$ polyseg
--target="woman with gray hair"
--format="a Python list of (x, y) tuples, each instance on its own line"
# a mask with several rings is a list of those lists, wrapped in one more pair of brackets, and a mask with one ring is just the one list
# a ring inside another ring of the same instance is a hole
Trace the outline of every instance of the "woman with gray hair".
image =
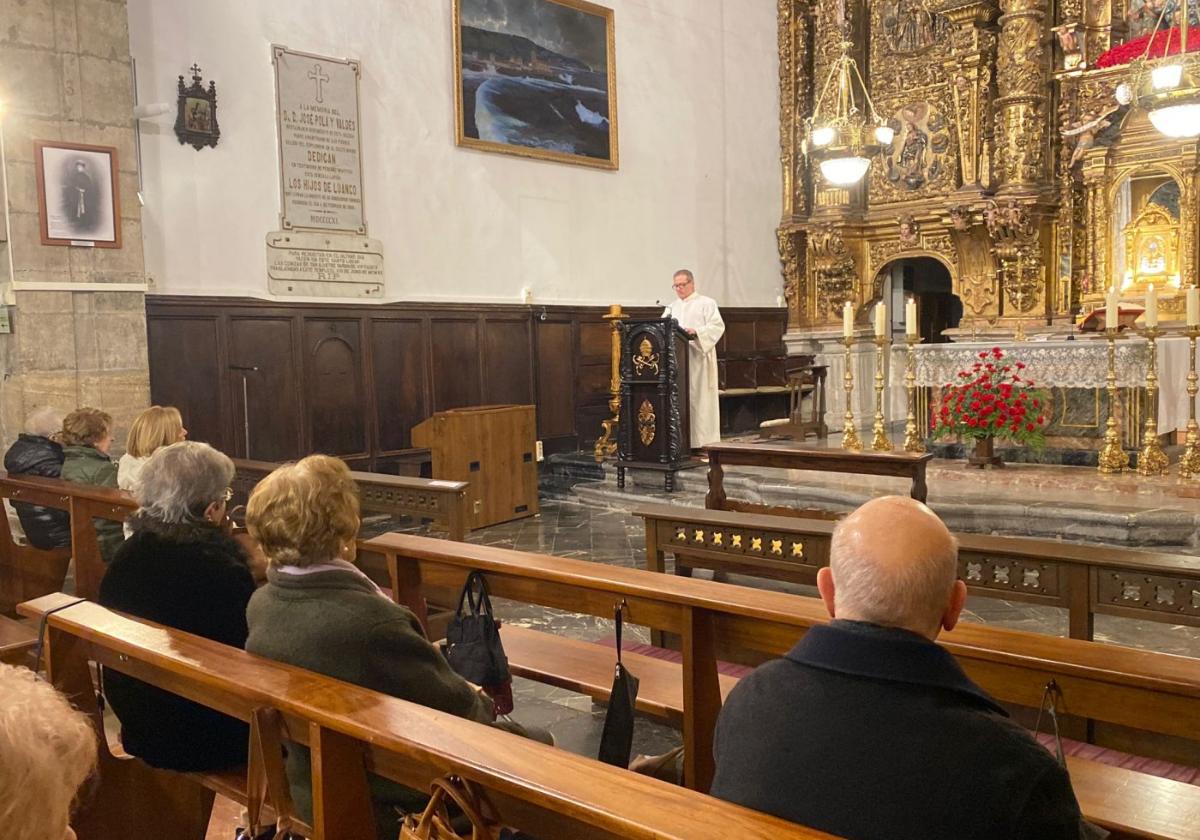
[[(99, 601), (104, 606), (243, 649), (247, 637), (246, 608), (255, 587), (247, 556), (237, 542), (221, 530), (235, 468), (228, 457), (204, 443), (182, 442), (157, 449), (143, 465), (135, 495), (140, 508), (128, 519), (134, 532), (116, 554), (101, 583)], [(124, 675), (106, 670), (103, 684), (108, 701), (121, 724), (124, 749), (155, 767), (183, 771), (215, 771), (242, 765), (246, 760), (248, 729), (243, 723)]]

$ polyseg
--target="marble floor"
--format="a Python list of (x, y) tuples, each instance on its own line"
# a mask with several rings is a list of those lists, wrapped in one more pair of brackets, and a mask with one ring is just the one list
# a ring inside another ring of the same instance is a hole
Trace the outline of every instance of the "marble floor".
[[(473, 543), (589, 560), (618, 566), (644, 567), (644, 533), (641, 520), (620, 509), (585, 504), (571, 498), (544, 498), (539, 515), (472, 532), (467, 539)], [(596, 755), (605, 711), (583, 695), (517, 678), (514, 687), (516, 709), (512, 717), (522, 723), (550, 729), (560, 747), (585, 755)], [(1098, 615), (1095, 632), (1099, 641), (1200, 657), (1200, 629)], [(589, 641), (601, 641), (613, 637), (613, 621), (494, 598), (494, 606), (500, 620), (520, 626), (542, 629)], [(1000, 600), (971, 597), (963, 620), (1056, 635), (1066, 635), (1066, 613), (1060, 609)], [(671, 728), (646, 719), (638, 719), (634, 742), (634, 754), (661, 754), (679, 743), (679, 734)], [(219, 801), (209, 832), (209, 840), (227, 840), (232, 837), (238, 809), (227, 801)], [(815, 597), (814, 588), (730, 575), (727, 581), (747, 585), (764, 586)], [(425, 530), (395, 522), (383, 517), (364, 522), (365, 537), (391, 530)], [(626, 629), (629, 637), (648, 643), (649, 631), (635, 625)]]

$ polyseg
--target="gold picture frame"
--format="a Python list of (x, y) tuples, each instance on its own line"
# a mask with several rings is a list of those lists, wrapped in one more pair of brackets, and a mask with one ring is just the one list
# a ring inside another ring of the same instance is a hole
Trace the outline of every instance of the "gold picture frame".
[[(482, 9), (494, 8), (496, 0), (485, 5), (481, 0), (453, 0), (453, 15), (456, 145), (468, 148), (608, 170), (619, 169), (614, 10), (582, 0), (498, 0), (505, 6), (504, 29), (487, 28), (495, 25)], [(481, 108), (479, 92), (484, 90), (487, 100)], [(538, 38), (541, 32), (554, 33), (554, 37)]]

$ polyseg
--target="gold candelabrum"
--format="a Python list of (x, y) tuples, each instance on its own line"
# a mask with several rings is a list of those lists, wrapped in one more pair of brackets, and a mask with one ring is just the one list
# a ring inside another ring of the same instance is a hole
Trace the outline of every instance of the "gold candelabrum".
[(884, 392), (886, 383), (885, 370), (885, 347), (891, 346), (887, 336), (876, 336), (874, 340), (877, 348), (876, 355), (876, 368), (874, 380), (876, 404), (873, 427), (872, 451), (892, 451), (892, 443), (886, 429), (883, 407)]
[(904, 378), (907, 398), (907, 414), (903, 450), (912, 453), (921, 453), (926, 452), (924, 442), (919, 433), (915, 414), (916, 402), (915, 346), (920, 343), (920, 337), (912, 335), (906, 335), (907, 352), (905, 374)]
[(594, 448), (594, 457), (598, 462), (617, 453), (618, 446), (616, 434), (621, 404), (620, 389), (620, 322), (628, 318), (619, 304), (613, 304), (603, 318), (611, 323), (611, 361), (610, 396), (608, 403), (611, 414), (610, 418), (602, 421), (602, 434), (597, 438)]
[(1164, 475), (1168, 471), (1169, 460), (1162, 448), (1157, 431), (1158, 393), (1157, 358), (1156, 341), (1161, 332), (1156, 326), (1145, 328), (1143, 332), (1148, 341), (1148, 349), (1149, 355), (1146, 378), (1147, 400), (1147, 414), (1143, 429), (1142, 446), (1138, 458), (1137, 472), (1144, 476)]
[(1200, 428), (1197, 423), (1196, 414), (1196, 398), (1199, 390), (1196, 363), (1196, 355), (1197, 339), (1200, 335), (1200, 326), (1189, 326), (1184, 330), (1189, 342), (1189, 372), (1187, 378), (1187, 391), (1189, 398), (1189, 417), (1185, 438), (1185, 449), (1179, 463), (1180, 477), (1188, 479), (1200, 474)]
[(1105, 328), (1105, 337), (1108, 342), (1106, 388), (1108, 393), (1109, 415), (1106, 423), (1105, 442), (1099, 456), (1098, 471), (1103, 474), (1117, 474), (1128, 468), (1128, 456), (1121, 446), (1119, 425), (1116, 418), (1117, 406), (1117, 382), (1115, 362), (1115, 350), (1116, 342), (1120, 336), (1118, 328)]
[(845, 336), (842, 341), (846, 348), (845, 355), (845, 368), (843, 379), (846, 401), (843, 430), (842, 447), (847, 450), (857, 452), (862, 450), (862, 444), (857, 433), (854, 422), (853, 403), (854, 378), (853, 371), (853, 347), (856, 339), (852, 336)]

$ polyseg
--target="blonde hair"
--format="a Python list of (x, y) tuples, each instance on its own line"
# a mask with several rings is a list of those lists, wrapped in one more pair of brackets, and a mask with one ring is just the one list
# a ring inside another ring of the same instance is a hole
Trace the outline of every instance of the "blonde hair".
[(159, 448), (179, 442), (183, 429), (182, 417), (178, 409), (172, 406), (162, 406), (154, 405), (140, 413), (134, 420), (129, 430), (126, 451), (134, 457), (146, 457), (152, 454)]
[(63, 436), (65, 445), (91, 446), (103, 439), (112, 428), (112, 417), (107, 413), (98, 409), (89, 407), (81, 407), (68, 414), (63, 422)]
[(80, 786), (96, 767), (98, 743), (96, 730), (86, 714), (73, 708), (64, 696), (28, 669), (0, 664), (0, 825), (4, 826), (4, 840), (43, 840), (63, 837), (68, 827), (72, 804)]
[(354, 558), (355, 540), (360, 523), (358, 489), (345, 463), (337, 458), (324, 455), (313, 455), (274, 470), (256, 486), (247, 503), (246, 524), (251, 537), (256, 540), (272, 564), (307, 566), (341, 557), (350, 561)]

